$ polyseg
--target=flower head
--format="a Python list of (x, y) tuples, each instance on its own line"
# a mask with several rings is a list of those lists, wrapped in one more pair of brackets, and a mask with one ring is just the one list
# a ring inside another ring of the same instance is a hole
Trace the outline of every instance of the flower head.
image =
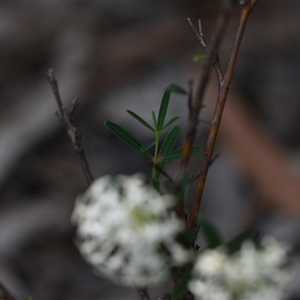
[(196, 300), (221, 299), (255, 300), (258, 299), (284, 299), (286, 288), (290, 275), (289, 271), (283, 267), (287, 262), (287, 247), (271, 238), (264, 238), (262, 241), (262, 247), (258, 248), (250, 241), (244, 243), (239, 251), (231, 255), (227, 255), (224, 248), (206, 250), (199, 255), (196, 261), (193, 271), (194, 277), (189, 284), (189, 289), (194, 295)]
[(130, 286), (144, 286), (158, 283), (168, 278), (170, 266), (180, 264), (188, 259), (188, 253), (175, 239), (176, 235), (183, 230), (183, 223), (168, 211), (174, 206), (174, 198), (170, 195), (162, 195), (150, 186), (144, 184), (141, 176), (137, 174), (132, 176), (104, 176), (94, 182), (85, 194), (77, 198), (74, 211), (71, 219), (77, 226), (77, 244), (82, 255), (94, 268), (99, 274), (119, 284)]

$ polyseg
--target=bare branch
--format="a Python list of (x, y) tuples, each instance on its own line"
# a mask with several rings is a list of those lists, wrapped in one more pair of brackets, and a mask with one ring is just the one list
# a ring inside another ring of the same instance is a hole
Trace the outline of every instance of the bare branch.
[(198, 31), (197, 31), (192, 22), (190, 18), (187, 18), (187, 20), (189, 23), (191, 27), (195, 33), (197, 37), (199, 42), (208, 54), (210, 52), (204, 40), (204, 35), (202, 29), (201, 19), (198, 19)]
[(189, 230), (197, 231), (196, 224), (196, 218), (199, 211), (203, 193), (205, 183), (208, 171), (211, 161), (213, 153), (215, 143), (218, 131), (220, 126), (221, 120), (232, 78), (235, 65), (237, 58), (243, 35), (248, 18), (254, 6), (258, 0), (254, 0), (247, 4), (243, 5), (241, 10), (240, 19), (234, 43), (232, 48), (228, 65), (224, 78), (219, 84), (221, 88), (219, 92), (217, 101), (213, 117), (205, 150), (204, 156), (201, 167), (199, 179), (197, 185), (195, 199), (191, 212), (188, 227)]
[[(191, 19), (187, 18), (189, 19), (187, 19), (191, 27), (195, 33), (197, 37), (199, 42), (204, 49), (209, 55), (210, 51), (205, 42), (204, 38), (204, 34), (203, 34), (201, 21), (202, 20), (198, 19), (198, 32), (195, 28), (192, 22), (191, 23)], [(214, 68), (219, 80), (219, 81), (223, 79), (223, 73), (221, 69), (221, 65), (218, 51), (219, 50), (215, 49), (213, 51), (214, 58), (212, 64), (213, 68)]]
[(58, 84), (56, 78), (55, 78), (53, 69), (49, 69), (46, 75), (51, 88), (55, 98), (58, 108), (56, 112), (57, 117), (65, 124), (67, 128), (67, 132), (77, 156), (80, 162), (83, 172), (89, 185), (93, 181), (93, 177), (88, 163), (86, 157), (86, 156), (81, 143), (81, 136), (78, 130), (74, 124), (74, 115), (77, 108), (79, 104), (78, 99), (74, 99), (72, 105), (70, 112), (65, 108), (63, 104), (59, 93)]
[[(215, 30), (214, 38), (212, 43), (211, 50), (208, 54), (208, 58), (204, 61), (203, 68), (199, 81), (198, 87), (195, 96), (194, 103), (192, 104), (192, 108), (189, 112), (189, 119), (188, 126), (184, 143), (183, 148), (183, 155), (181, 163), (181, 175), (186, 173), (188, 166), (191, 154), (192, 147), (194, 143), (196, 135), (199, 113), (202, 106), (203, 100), (204, 95), (210, 75), (210, 70), (214, 63), (215, 59), (215, 54), (221, 42), (223, 36), (230, 16), (235, 5), (231, 2), (224, 1), (223, 9), (218, 18)], [(202, 34), (200, 31), (197, 36)]]

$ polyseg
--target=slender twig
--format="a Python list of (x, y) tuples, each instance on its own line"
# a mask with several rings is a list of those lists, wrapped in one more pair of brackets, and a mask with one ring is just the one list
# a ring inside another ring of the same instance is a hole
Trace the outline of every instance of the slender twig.
[(0, 298), (4, 300), (16, 300), (16, 298), (5, 288), (7, 287), (3, 287), (5, 286), (0, 282), (0, 292), (2, 289), (2, 293), (0, 293)]
[(204, 188), (205, 183), (214, 148), (215, 143), (223, 112), (233, 75), (233, 73), (238, 54), (242, 39), (246, 24), (249, 16), (254, 6), (259, 0), (252, 0), (250, 1), (243, 1), (242, 6), (239, 23), (233, 46), (231, 52), (229, 60), (227, 69), (223, 79), (220, 83), (220, 88), (216, 105), (212, 121), (206, 146), (204, 156), (201, 167), (199, 179), (197, 185), (194, 203), (191, 212), (188, 225), (189, 230), (197, 231), (196, 220), (199, 211)]
[(77, 108), (79, 104), (77, 98), (73, 101), (72, 106), (70, 111), (67, 110), (62, 101), (60, 95), (56, 78), (55, 78), (53, 69), (49, 69), (46, 75), (51, 88), (55, 98), (58, 108), (56, 112), (57, 117), (65, 124), (67, 128), (67, 132), (80, 163), (87, 182), (90, 185), (93, 180), (93, 176), (90, 169), (84, 150), (81, 143), (81, 136), (78, 130), (74, 124), (74, 115)]
[[(179, 184), (185, 180), (190, 158), (192, 149), (196, 136), (197, 130), (197, 126), (199, 122), (199, 114), (203, 104), (203, 99), (210, 74), (211, 66), (213, 66), (219, 78), (221, 79), (223, 75), (220, 66), (219, 58), (217, 50), (218, 49), (225, 31), (229, 18), (233, 9), (234, 5), (230, 0), (230, 2), (224, 1), (223, 9), (218, 18), (215, 30), (215, 35), (210, 52), (203, 38), (202, 28), (200, 19), (198, 22), (198, 31), (197, 31), (189, 18), (187, 20), (194, 31), (200, 43), (208, 54), (207, 58), (203, 64), (203, 71), (201, 74), (195, 96), (193, 94), (193, 83), (191, 80), (189, 84), (188, 107), (189, 111), (188, 120), (188, 126), (183, 147), (183, 152), (178, 179)], [(184, 219), (184, 199), (183, 196), (178, 206), (177, 215)]]
[[(84, 150), (81, 143), (81, 136), (78, 130), (74, 125), (74, 119), (76, 108), (78, 107), (79, 103), (77, 98), (73, 100), (72, 106), (69, 112), (62, 102), (60, 95), (56, 78), (55, 78), (53, 69), (49, 69), (46, 74), (48, 81), (50, 85), (56, 101), (58, 108), (56, 112), (57, 117), (65, 124), (67, 128), (67, 132), (77, 156), (79, 160), (88, 185), (92, 184), (93, 176), (90, 169)], [(151, 300), (147, 288), (135, 288), (141, 300)], [(13, 298), (7, 298), (7, 300), (16, 300)]]
[[(202, 24), (200, 19), (198, 19), (198, 31), (197, 31), (192, 22), (190, 18), (187, 19), (192, 29), (195, 33), (197, 37), (200, 44), (209, 55), (210, 51), (207, 46), (204, 39), (204, 35), (202, 29)], [(219, 81), (222, 80), (223, 76), (223, 73), (221, 69), (220, 56), (219, 58), (218, 50), (213, 48), (214, 52), (212, 56), (213, 56), (213, 60), (212, 65), (218, 77)]]
[(196, 135), (199, 113), (202, 106), (203, 100), (204, 95), (210, 75), (211, 67), (215, 59), (215, 53), (219, 47), (227, 25), (230, 16), (235, 5), (232, 1), (223, 1), (223, 9), (218, 18), (215, 31), (214, 38), (212, 43), (211, 50), (208, 55), (208, 58), (204, 61), (203, 65), (203, 69), (200, 77), (199, 82), (195, 96), (194, 102), (192, 105), (192, 109), (189, 109), (188, 126), (184, 143), (183, 148), (183, 155), (181, 163), (181, 171), (180, 173), (183, 177), (187, 170), (191, 154), (192, 147), (194, 143)]

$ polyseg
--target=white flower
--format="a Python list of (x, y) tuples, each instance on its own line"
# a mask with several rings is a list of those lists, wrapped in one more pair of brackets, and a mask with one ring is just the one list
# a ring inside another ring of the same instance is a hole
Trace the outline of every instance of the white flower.
[(225, 254), (224, 248), (211, 250), (207, 250), (199, 254), (194, 266), (193, 273), (194, 277), (189, 284), (189, 289), (197, 300), (221, 299), (254, 300), (284, 299), (286, 292), (286, 288), (290, 275), (289, 270), (284, 268), (287, 261), (287, 252), (288, 248), (284, 245), (271, 238), (264, 238), (261, 243), (262, 247), (258, 248), (250, 241), (244, 243), (239, 251), (232, 255)]
[(181, 264), (189, 259), (189, 253), (175, 240), (175, 236), (184, 229), (184, 223), (168, 212), (174, 205), (174, 198), (170, 195), (161, 195), (150, 186), (145, 185), (140, 175), (126, 176), (120, 175), (115, 177), (109, 176), (104, 176), (94, 182), (84, 195), (77, 198), (72, 218), (72, 222), (77, 225), (78, 247), (83, 256), (95, 269), (101, 275), (119, 284), (139, 287), (159, 283), (168, 278), (170, 266)]
[(201, 259), (198, 259), (194, 267), (194, 271), (201, 275), (206, 276), (214, 276), (220, 273), (220, 272), (224, 267), (225, 262), (226, 258), (226, 254), (218, 250), (207, 250), (206, 252), (205, 250), (201, 256)]
[(232, 300), (231, 295), (229, 291), (216, 282), (212, 281), (208, 283), (209, 282), (198, 280), (192, 280), (189, 284), (189, 289), (192, 294), (197, 298), (194, 299), (217, 300)]

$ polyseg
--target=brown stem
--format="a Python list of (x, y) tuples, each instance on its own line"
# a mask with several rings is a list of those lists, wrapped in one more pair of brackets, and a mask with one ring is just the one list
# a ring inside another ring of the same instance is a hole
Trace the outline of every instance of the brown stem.
[(67, 128), (67, 132), (80, 163), (87, 182), (90, 186), (93, 180), (93, 176), (90, 169), (84, 150), (81, 143), (81, 136), (78, 130), (74, 125), (73, 117), (76, 109), (78, 105), (77, 99), (74, 100), (72, 106), (70, 113), (63, 104), (59, 93), (58, 84), (56, 78), (55, 78), (53, 69), (49, 69), (47, 73), (46, 72), (47, 79), (50, 85), (56, 101), (57, 102), (58, 110), (57, 115), (60, 120), (65, 124)]
[(211, 125), (208, 138), (200, 171), (200, 174), (196, 189), (195, 200), (191, 212), (188, 225), (188, 229), (197, 232), (196, 220), (200, 207), (205, 183), (214, 148), (217, 135), (220, 125), (228, 93), (232, 79), (235, 65), (237, 58), (243, 35), (248, 18), (254, 6), (259, 0), (253, 0), (251, 1), (245, 1), (248, 3), (242, 5), (242, 7), (239, 24), (231, 52), (227, 69), (223, 80), (219, 83), (220, 89)]
[[(78, 103), (77, 99), (74, 100), (70, 112), (65, 108), (62, 102), (60, 95), (56, 78), (55, 78), (53, 69), (49, 69), (46, 75), (57, 103), (58, 109), (57, 115), (60, 120), (65, 124), (67, 128), (67, 132), (77, 156), (79, 160), (88, 185), (92, 184), (93, 176), (90, 169), (84, 150), (81, 143), (81, 138), (80, 134), (78, 130), (74, 125), (74, 116), (77, 106), (78, 108)], [(136, 288), (137, 292), (139, 295), (141, 300), (151, 300), (147, 288)], [(16, 300), (13, 298), (7, 298), (7, 300)]]
[[(189, 109), (188, 126), (184, 143), (183, 148), (183, 155), (181, 163), (181, 174), (185, 174), (187, 170), (191, 154), (192, 147), (194, 143), (196, 135), (196, 129), (198, 122), (199, 113), (202, 106), (203, 101), (204, 93), (206, 89), (210, 74), (211, 66), (213, 65), (216, 58), (216, 52), (219, 47), (227, 25), (230, 16), (234, 7), (233, 1), (223, 1), (223, 9), (218, 18), (211, 50), (206, 61), (204, 61), (203, 68), (200, 78), (199, 83), (191, 109)], [(201, 36), (202, 32), (199, 32), (200, 36)]]

